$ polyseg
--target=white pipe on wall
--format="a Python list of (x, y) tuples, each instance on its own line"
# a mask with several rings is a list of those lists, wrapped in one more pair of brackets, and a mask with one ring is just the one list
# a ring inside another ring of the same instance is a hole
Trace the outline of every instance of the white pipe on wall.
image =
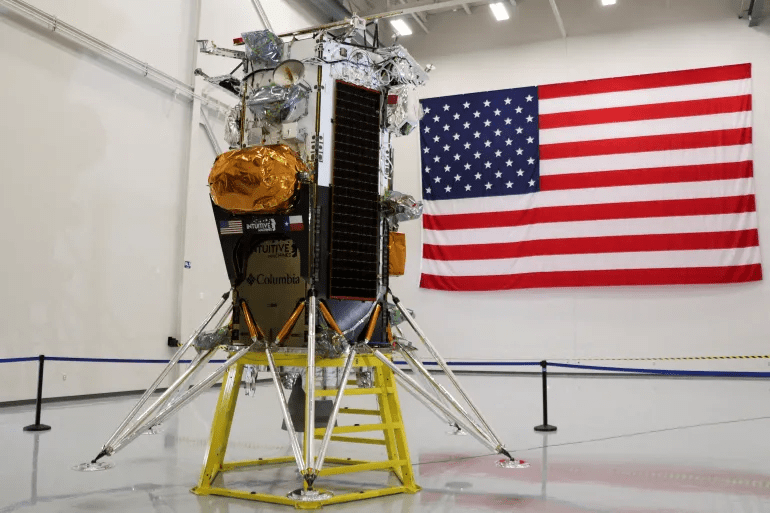
[[(191, 101), (197, 97), (192, 86), (114, 47), (22, 0), (0, 0), (0, 4), (26, 19), (48, 28), (53, 31), (99, 55), (107, 58), (126, 69), (147, 78), (168, 89), (176, 95), (180, 95)], [(197, 99), (204, 105), (226, 114), (230, 107), (217, 100), (199, 95)]]

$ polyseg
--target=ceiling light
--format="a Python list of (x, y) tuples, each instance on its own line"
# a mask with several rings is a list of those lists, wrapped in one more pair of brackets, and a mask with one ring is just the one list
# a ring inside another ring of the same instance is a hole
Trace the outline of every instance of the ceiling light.
[(489, 4), (492, 11), (497, 21), (501, 21), (509, 19), (509, 15), (505, 7), (502, 2), (495, 3)]
[(616, 4), (616, 0), (601, 0), (601, 2), (603, 6), (612, 5)]
[(398, 33), (398, 34), (402, 36), (406, 36), (412, 34), (412, 31), (408, 25), (401, 19), (394, 20), (390, 20), (393, 27)]

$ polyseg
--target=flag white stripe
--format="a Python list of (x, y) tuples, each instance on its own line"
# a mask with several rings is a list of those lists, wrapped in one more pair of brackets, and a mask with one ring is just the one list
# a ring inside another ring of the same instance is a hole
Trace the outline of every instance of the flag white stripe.
[(759, 246), (754, 247), (711, 250), (668, 251), (617, 253), (577, 254), (537, 256), (507, 259), (456, 261), (442, 261), (423, 258), (423, 273), (444, 276), (468, 276), (505, 275), (544, 272), (637, 269), (689, 268), (698, 267), (716, 267), (760, 264), (760, 255)]
[(610, 108), (706, 99), (744, 95), (751, 94), (751, 79), (741, 79), (739, 80), (714, 82), (655, 88), (592, 94), (539, 100), (539, 115)]
[(752, 144), (741, 145), (646, 152), (551, 159), (540, 161), (540, 176), (633, 169), (710, 164), (747, 161), (752, 159)]
[(633, 235), (721, 232), (757, 229), (757, 218), (755, 212), (736, 214), (724, 214), (704, 216), (686, 216), (659, 218), (619, 219), (546, 223), (520, 226), (454, 230), (424, 230), (423, 243), (446, 246), (509, 243), (542, 240)]
[(541, 145), (550, 144), (649, 136), (723, 130), (751, 127), (752, 123), (751, 111), (743, 111), (736, 113), (728, 113), (708, 115), (610, 123), (548, 129), (540, 129), (539, 134), (539, 141)]
[(613, 187), (548, 191), (514, 196), (502, 196), (483, 198), (469, 198), (453, 200), (424, 201), (424, 213), (432, 215), (465, 214), (527, 210), (534, 208), (647, 201), (741, 196), (755, 193), (753, 179), (748, 178), (726, 180), (623, 186)]

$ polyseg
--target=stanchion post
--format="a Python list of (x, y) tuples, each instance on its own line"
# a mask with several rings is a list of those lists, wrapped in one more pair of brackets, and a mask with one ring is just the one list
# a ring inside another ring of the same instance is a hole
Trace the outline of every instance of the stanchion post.
[(539, 363), (542, 369), (542, 391), (543, 413), (543, 424), (534, 427), (534, 430), (540, 432), (552, 432), (557, 430), (556, 426), (550, 425), (548, 423), (547, 391), (547, 361), (544, 360)]
[(43, 376), (45, 356), (42, 353), (39, 357), (38, 380), (35, 423), (24, 427), (23, 431), (46, 431), (51, 429), (51, 427), (47, 425), (41, 424), (42, 393), (43, 381)]

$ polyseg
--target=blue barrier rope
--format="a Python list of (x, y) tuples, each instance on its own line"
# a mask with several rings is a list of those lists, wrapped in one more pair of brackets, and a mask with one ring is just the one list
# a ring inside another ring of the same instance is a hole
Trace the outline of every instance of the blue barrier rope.
[(24, 362), (27, 361), (36, 361), (40, 358), (36, 356), (34, 357), (26, 357), (12, 358), (8, 358), (0, 359), (0, 363)]
[(733, 371), (708, 371), (686, 370), (645, 369), (641, 368), (624, 368), (614, 367), (592, 366), (556, 363), (548, 362), (547, 366), (557, 367), (581, 369), (607, 371), (665, 375), (682, 376), (699, 376), (722, 377), (745, 377), (770, 378), (770, 372), (755, 372)]
[[(75, 357), (67, 357), (45, 356), (46, 361), (84, 362), (119, 363), (160, 363), (167, 364), (171, 360), (161, 359), (132, 359), (110, 358), (97, 358)], [(38, 361), (39, 357), (35, 356), (36, 357), (27, 357), (0, 359), (0, 363), (5, 363), (31, 361)], [(225, 363), (225, 359), (219, 360), (210, 360), (209, 363)], [(179, 363), (190, 363), (192, 360), (179, 360)]]
[[(582, 365), (548, 362), (547, 366), (556, 367), (613, 372), (618, 372), (678, 376), (731, 377), (770, 378), (770, 372), (728, 371), (671, 370), (663, 369), (630, 368)], [(62, 357), (46, 356), (45, 359), (51, 361), (84, 362), (119, 363), (160, 363), (167, 364), (170, 360), (160, 359), (132, 359), (110, 358)], [(541, 362), (507, 362), (485, 361), (454, 361), (446, 363), (450, 366), (503, 366), (507, 367), (518, 366), (539, 366)], [(33, 357), (25, 357), (0, 359), (0, 363), (24, 362), (29, 361), (38, 361), (38, 356)], [(427, 366), (438, 366), (437, 362), (422, 362)], [(227, 360), (210, 360), (210, 363), (223, 363)], [(393, 361), (399, 365), (405, 365), (406, 361)], [(190, 363), (192, 360), (180, 360), (179, 363)]]
[[(450, 366), (472, 365), (477, 366), (539, 366), (540, 362), (491, 362), (487, 361), (471, 362), (453, 362), (446, 362)], [(437, 362), (428, 361), (421, 363), (425, 366), (438, 366)], [(398, 361), (394, 360), (394, 363), (398, 365), (405, 365), (406, 361)]]

